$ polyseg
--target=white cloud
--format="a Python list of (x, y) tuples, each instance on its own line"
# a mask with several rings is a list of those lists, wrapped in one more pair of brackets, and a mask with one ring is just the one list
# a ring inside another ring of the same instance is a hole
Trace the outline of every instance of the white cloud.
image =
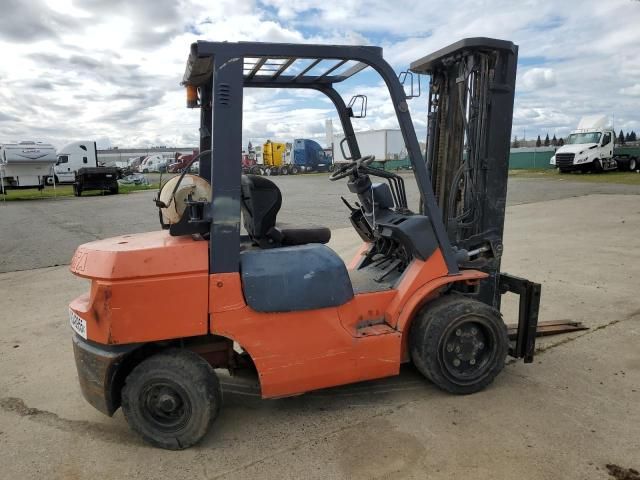
[(632, 96), (640, 96), (640, 83), (637, 83), (633, 85), (628, 87), (621, 88), (619, 92), (623, 95)]
[(549, 68), (531, 68), (523, 74), (519, 82), (518, 86), (527, 91), (544, 89), (554, 87), (556, 84), (556, 78), (553, 69)]
[[(509, 39), (519, 45), (520, 62), (514, 117), (514, 133), (527, 128), (527, 137), (547, 132), (561, 134), (573, 128), (582, 115), (601, 113), (616, 114), (616, 127), (640, 130), (640, 110), (628, 98), (640, 96), (640, 57), (636, 46), (640, 45), (640, 3), (626, 0), (570, 0), (562, 2), (495, 0), (460, 0), (452, 10), (449, 1), (381, 0), (146, 0), (4, 0), (0, 24), (0, 48), (4, 54), (0, 67), (0, 141), (35, 139), (61, 144), (77, 138), (100, 138), (115, 145), (182, 144), (186, 146), (197, 144), (199, 111), (184, 109), (184, 93), (179, 85), (190, 44), (198, 39), (361, 44), (383, 44), (386, 59), (398, 70), (414, 60), (464, 37), (481, 36)], [(322, 97), (289, 92), (251, 91), (245, 101), (245, 137), (289, 140), (295, 136), (322, 134), (326, 117), (334, 117), (333, 107)], [(368, 118), (354, 121), (356, 128), (389, 128), (397, 125), (385, 88), (368, 79), (365, 86), (344, 85), (344, 94), (363, 93), (369, 95)], [(426, 122), (425, 94), (409, 103), (421, 138)], [(615, 28), (601, 29), (615, 18)]]

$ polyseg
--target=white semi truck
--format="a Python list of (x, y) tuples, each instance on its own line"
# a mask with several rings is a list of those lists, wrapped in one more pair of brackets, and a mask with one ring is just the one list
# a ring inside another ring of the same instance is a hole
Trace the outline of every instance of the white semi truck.
[(9, 189), (36, 188), (40, 190), (44, 188), (45, 180), (51, 173), (52, 169), (56, 162), (56, 151), (52, 145), (39, 142), (25, 141), (26, 142), (4, 144), (0, 145), (0, 194)]
[(562, 174), (574, 171), (588, 171), (599, 172), (618, 169), (623, 170), (636, 170), (638, 163), (637, 157), (626, 155), (616, 155), (614, 152), (615, 132), (609, 125), (607, 116), (598, 115), (583, 117), (579, 123), (577, 129), (571, 132), (564, 145), (556, 150), (555, 155), (551, 157), (550, 164), (555, 166)]
[(57, 153), (57, 161), (54, 170), (54, 177), (47, 178), (47, 184), (52, 186), (54, 182), (56, 183), (75, 183), (77, 171), (81, 168), (98, 166), (96, 142), (92, 141), (77, 141), (68, 144), (59, 149)]

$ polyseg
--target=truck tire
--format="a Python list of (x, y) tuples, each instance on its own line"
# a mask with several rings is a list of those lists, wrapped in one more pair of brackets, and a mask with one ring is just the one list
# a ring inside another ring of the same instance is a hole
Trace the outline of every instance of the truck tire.
[(82, 193), (82, 186), (81, 188), (78, 184), (74, 183), (73, 186), (73, 190), (74, 196), (79, 197), (81, 197)]
[(592, 163), (592, 171), (596, 173), (602, 173), (603, 171), (603, 169), (601, 161), (599, 159), (595, 159)]
[(479, 301), (457, 294), (448, 294), (429, 303), (417, 314), (412, 323), (409, 335), (410, 354), (416, 368), (427, 378), (440, 388), (454, 394), (471, 394), (486, 388), (503, 369), (508, 349), (508, 339), (507, 330), (499, 311)]
[(214, 370), (202, 357), (188, 350), (176, 349), (169, 349), (146, 359), (136, 366), (126, 379), (122, 392), (122, 407), (124, 415), (131, 429), (138, 433), (146, 442), (154, 446), (171, 450), (181, 450), (194, 445), (204, 437), (217, 416), (222, 402), (222, 394), (219, 382)]
[(636, 157), (631, 157), (630, 156), (628, 168), (629, 166), (629, 171), (636, 171), (638, 168), (638, 161)]
[(280, 168), (280, 174), (283, 175), (288, 175), (289, 173), (289, 167), (285, 165)]
[(119, 193), (119, 187), (117, 184), (109, 189), (110, 194), (115, 195)]
[[(53, 186), (54, 184), (54, 176), (47, 176), (45, 180), (45, 184), (49, 186)], [(58, 179), (55, 179), (55, 183), (58, 183), (57, 180)]]

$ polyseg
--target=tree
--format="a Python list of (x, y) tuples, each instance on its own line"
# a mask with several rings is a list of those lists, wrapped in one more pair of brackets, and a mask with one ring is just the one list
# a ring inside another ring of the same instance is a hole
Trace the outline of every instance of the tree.
[(536, 147), (541, 147), (542, 144), (541, 139), (539, 134), (536, 141)]
[(544, 146), (547, 147), (550, 145), (550, 141), (548, 133), (547, 133), (546, 137), (544, 141)]
[(514, 148), (518, 148), (520, 147), (520, 143), (516, 134), (512, 143), (512, 147)]
[(630, 140), (631, 142), (635, 142), (637, 141), (637, 137), (635, 131), (632, 131), (630, 135)]
[(560, 147), (564, 145), (564, 139), (561, 137), (558, 141), (558, 146)]
[(551, 139), (551, 144), (552, 146), (556, 146), (558, 145), (558, 141), (555, 134), (554, 133), (552, 140)]
[(625, 144), (625, 138), (624, 134), (622, 130), (621, 129), (619, 135), (618, 139), (619, 143), (623, 145)]
[(628, 131), (625, 136), (625, 142), (629, 142), (631, 141), (630, 134)]

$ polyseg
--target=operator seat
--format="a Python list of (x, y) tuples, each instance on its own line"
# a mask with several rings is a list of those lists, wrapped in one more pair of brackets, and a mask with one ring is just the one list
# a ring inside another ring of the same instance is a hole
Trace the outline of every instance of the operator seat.
[(242, 175), (241, 186), (241, 205), (244, 226), (249, 236), (253, 242), (262, 248), (273, 248), (283, 246), (292, 246), (313, 243), (325, 244), (331, 239), (331, 231), (325, 227), (293, 228), (276, 228), (276, 218), (282, 203), (282, 195), (276, 184), (267, 178), (256, 175)]

